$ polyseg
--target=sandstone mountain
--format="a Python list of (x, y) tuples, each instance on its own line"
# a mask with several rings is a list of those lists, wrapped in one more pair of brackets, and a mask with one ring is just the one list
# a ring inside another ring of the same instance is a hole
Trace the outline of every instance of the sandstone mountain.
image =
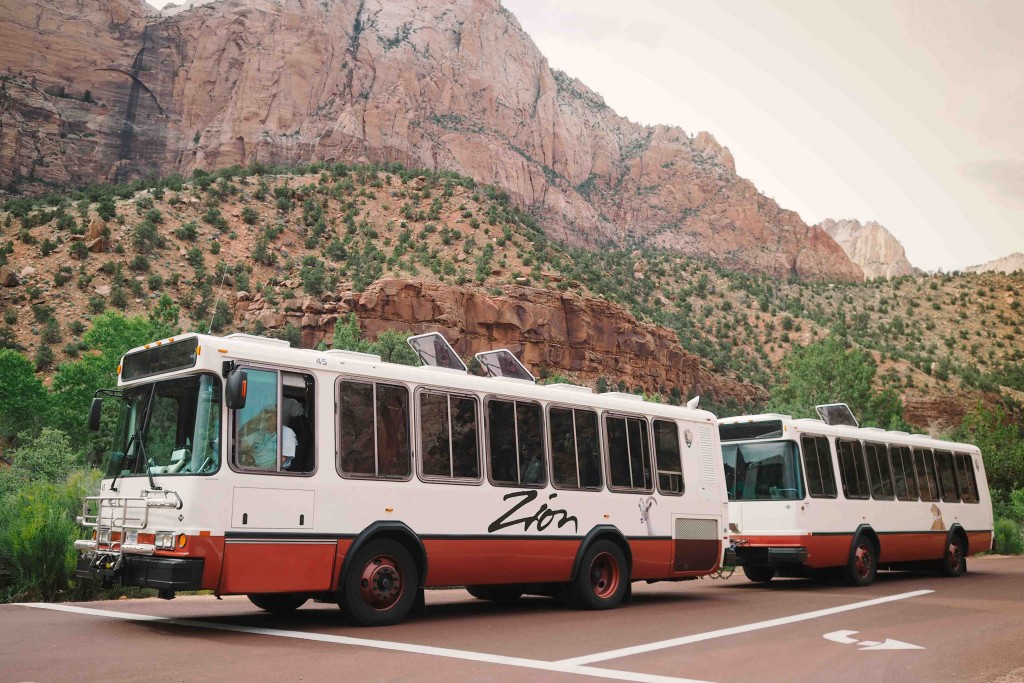
[(921, 271), (913, 266), (906, 257), (904, 247), (885, 227), (874, 221), (863, 224), (856, 220), (840, 220), (826, 219), (817, 225), (830, 235), (843, 249), (853, 262), (862, 268), (865, 279), (888, 278), (919, 274)]
[(967, 272), (981, 273), (984, 272), (993, 272), (1012, 273), (1018, 271), (1024, 271), (1024, 253), (1016, 252), (983, 264), (973, 266), (963, 269)]
[(34, 180), (67, 185), (252, 163), (287, 164), (309, 161), (398, 161), (408, 166), (453, 170), (506, 189), (514, 202), (542, 218), (548, 234), (576, 245), (649, 245), (715, 260), (729, 267), (784, 276), (855, 281), (864, 273), (822, 229), (806, 225), (796, 213), (782, 209), (736, 173), (731, 153), (707, 133), (690, 134), (676, 127), (638, 125), (618, 116), (586, 85), (552, 68), (512, 15), (495, 0), (224, 0), (163, 17), (137, 0), (28, 0), (1, 3), (0, 182)]

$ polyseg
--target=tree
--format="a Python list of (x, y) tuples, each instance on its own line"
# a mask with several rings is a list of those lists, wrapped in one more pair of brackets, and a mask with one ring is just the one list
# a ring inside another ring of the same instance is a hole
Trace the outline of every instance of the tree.
[(979, 402), (971, 411), (966, 414), (955, 438), (974, 444), (982, 451), (987, 479), (991, 489), (1006, 493), (1024, 487), (1024, 437), (1019, 426), (1010, 419), (1001, 407), (989, 408)]
[(31, 361), (15, 350), (9, 349), (0, 349), (0, 385), (3, 389), (0, 393), (0, 438), (9, 438), (18, 433), (42, 423), (47, 411), (47, 393), (42, 383), (36, 378)]
[(904, 426), (902, 418), (902, 401), (894, 391), (875, 392), (872, 386), (877, 367), (870, 355), (859, 348), (846, 349), (843, 339), (834, 334), (824, 340), (801, 348), (794, 348), (783, 363), (783, 382), (771, 388), (770, 410), (800, 417), (814, 417), (816, 405), (839, 402), (847, 403), (862, 426), (877, 426), (887, 428), (896, 428)]
[(332, 344), (332, 348), (379, 355), (383, 361), (388, 362), (414, 366), (419, 365), (419, 359), (406, 342), (410, 334), (391, 330), (387, 330), (381, 333), (374, 343), (363, 339), (355, 314), (351, 312), (347, 318), (339, 318), (336, 324)]

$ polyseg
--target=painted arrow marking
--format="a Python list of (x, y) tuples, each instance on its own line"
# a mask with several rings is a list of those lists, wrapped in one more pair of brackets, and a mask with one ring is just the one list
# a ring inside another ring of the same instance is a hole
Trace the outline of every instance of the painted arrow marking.
[(848, 630), (841, 630), (825, 634), (823, 637), (828, 640), (842, 644), (860, 644), (859, 650), (922, 650), (926, 648), (901, 641), (886, 638), (885, 642), (871, 641), (872, 640), (859, 641), (851, 636), (858, 633), (858, 631)]

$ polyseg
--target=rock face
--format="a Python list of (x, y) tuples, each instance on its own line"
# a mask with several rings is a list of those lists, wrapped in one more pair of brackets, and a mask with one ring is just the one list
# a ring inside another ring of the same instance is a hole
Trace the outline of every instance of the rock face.
[(1004, 257), (982, 264), (965, 268), (965, 272), (973, 272), (977, 273), (986, 272), (995, 272), (1012, 273), (1018, 271), (1024, 271), (1024, 253), (1016, 252)]
[(512, 15), (495, 0), (224, 0), (167, 16), (145, 11), (140, 0), (28, 0), (0, 5), (0, 41), (6, 78), (0, 98), (0, 183), (27, 177), (68, 184), (251, 163), (285, 164), (312, 161), (397, 161), (406, 165), (454, 170), (506, 189), (517, 203), (539, 214), (552, 236), (591, 246), (630, 240), (711, 258), (734, 268), (811, 278), (860, 280), (862, 272), (830, 237), (758, 192), (752, 183), (737, 176), (731, 154), (707, 133), (689, 134), (676, 127), (636, 125), (617, 115), (586, 85), (552, 69)]
[(865, 279), (888, 278), (919, 274), (923, 272), (911, 265), (907, 258), (902, 244), (883, 226), (873, 220), (863, 224), (855, 220), (840, 220), (826, 219), (817, 225), (826, 232), (840, 245), (851, 260), (862, 268)]
[(311, 347), (322, 341), (329, 342), (337, 319), (354, 311), (364, 332), (373, 338), (389, 328), (412, 333), (442, 331), (464, 358), (488, 349), (509, 348), (537, 375), (543, 367), (553, 372), (571, 373), (581, 381), (592, 383), (600, 377), (624, 379), (628, 386), (667, 393), (677, 386), (685, 396), (702, 395), (721, 401), (730, 398), (745, 403), (768, 398), (762, 388), (712, 374), (701, 366), (700, 359), (682, 350), (673, 331), (641, 322), (616, 304), (571, 293), (508, 285), (498, 297), (474, 288), (414, 279), (380, 279), (360, 294), (342, 292), (324, 305), (312, 299), (285, 301), (284, 313), (275, 313), (259, 296), (245, 295), (235, 303), (237, 317), (275, 329), (291, 323), (302, 330), (303, 346)]

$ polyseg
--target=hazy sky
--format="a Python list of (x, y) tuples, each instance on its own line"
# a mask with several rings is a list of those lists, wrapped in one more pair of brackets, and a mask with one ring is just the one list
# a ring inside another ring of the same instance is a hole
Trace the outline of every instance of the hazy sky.
[(732, 151), (740, 174), (754, 181), (760, 190), (813, 224), (827, 217), (879, 221), (901, 240), (915, 266), (951, 270), (1024, 249), (1024, 0), (991, 0), (967, 3), (956, 0), (787, 0), (783, 2), (640, 0), (503, 0), (551, 63), (598, 91), (615, 111), (637, 122), (675, 124), (690, 132), (707, 130)]

